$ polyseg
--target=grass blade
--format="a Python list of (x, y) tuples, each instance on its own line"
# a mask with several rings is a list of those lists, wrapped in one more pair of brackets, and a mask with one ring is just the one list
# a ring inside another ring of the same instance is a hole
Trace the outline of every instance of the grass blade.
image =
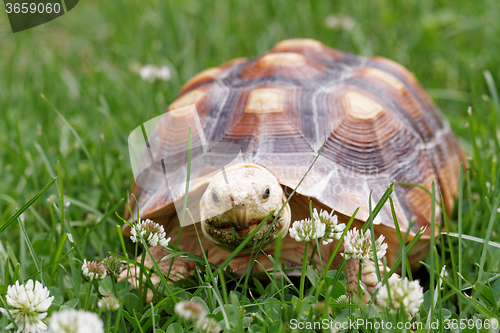
[(18, 223), (22, 232), (25, 241), (27, 245), (33, 260), (36, 268), (40, 277), (42, 284), (46, 285), (45, 282), (42, 272), (41, 265), (35, 252), (31, 242), (25, 228), (23, 223), (19, 217), (18, 219)]
[(11, 224), (25, 211), (42, 195), (53, 185), (57, 178), (53, 178), (46, 186), (33, 197), (22, 207), (13, 215), (1, 226), (0, 227), (0, 237), (2, 234), (10, 224)]
[(42, 94), (42, 98), (47, 102), (58, 115), (69, 129), (72, 133), (82, 149), (84, 153), (90, 162), (95, 172), (99, 177), (104, 190), (109, 199), (111, 197), (110, 192), (107, 183), (107, 179), (103, 174), (97, 167), (85, 144), (79, 135), (73, 127), (59, 110)]
[(488, 250), (488, 246), (487, 245), (489, 242), (491, 238), (492, 231), (495, 219), (497, 214), (497, 210), (500, 204), (500, 195), (498, 195), (494, 203), (491, 213), (486, 236), (481, 257), (480, 264), (480, 269), (478, 273), (478, 276), (477, 281), (481, 281), (487, 254)]
[(60, 220), (61, 228), (61, 234), (65, 234), (65, 226), (64, 228), (65, 220), (65, 209), (64, 192), (63, 188), (62, 175), (59, 161), (57, 161), (57, 168), (59, 184), (60, 196), (60, 216), (61, 222)]
[(497, 88), (492, 75), (490, 71), (486, 69), (483, 73), (485, 79), (487, 83), (488, 87), (489, 90), (493, 100), (493, 103), (497, 113), (499, 113), (500, 111), (500, 101)]
[[(459, 187), (458, 210), (458, 233), (459, 237), (458, 242), (458, 273), (462, 274), (463, 270), (463, 266), (462, 262), (463, 258), (462, 256), (463, 248), (462, 236), (463, 232), (463, 216), (462, 218), (463, 212), (463, 180), (464, 176), (463, 173), (463, 165), (462, 163), (460, 169), (459, 183)], [(461, 279), (458, 279), (458, 289), (461, 290), (462, 288), (462, 283)], [(459, 308), (461, 311), (461, 300), (459, 297), (458, 302)]]

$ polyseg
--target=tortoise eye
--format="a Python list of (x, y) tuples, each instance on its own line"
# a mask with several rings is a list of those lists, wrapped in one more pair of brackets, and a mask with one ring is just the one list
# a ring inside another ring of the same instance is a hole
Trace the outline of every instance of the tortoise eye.
[(270, 195), (270, 189), (268, 188), (266, 188), (263, 193), (262, 196), (263, 201), (267, 201), (269, 199)]
[(212, 192), (212, 199), (214, 202), (214, 203), (218, 205), (220, 203), (220, 199), (219, 198), (215, 192)]

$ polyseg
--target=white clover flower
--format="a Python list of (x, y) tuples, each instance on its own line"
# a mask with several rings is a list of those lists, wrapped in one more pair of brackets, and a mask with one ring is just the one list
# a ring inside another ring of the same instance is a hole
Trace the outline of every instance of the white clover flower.
[(346, 295), (342, 295), (336, 299), (339, 304), (343, 304), (345, 305), (350, 304), (349, 299)]
[(105, 267), (107, 271), (107, 273), (111, 275), (112, 276), (118, 275), (123, 271), (125, 267), (122, 260), (118, 259), (119, 258), (112, 256), (110, 256), (103, 259), (102, 263)]
[(87, 262), (85, 258), (81, 269), (84, 276), (86, 278), (90, 281), (103, 279), (107, 276), (106, 268), (102, 262), (99, 263), (95, 261)]
[(158, 80), (168, 81), (171, 77), (170, 71), (169, 67), (165, 66), (161, 66), (161, 67), (153, 65), (146, 65), (139, 69), (139, 74), (143, 80), (148, 81), (151, 83), (153, 83)]
[(203, 316), (205, 317), (203, 317), (199, 318), (197, 322), (197, 328), (199, 332), (204, 333), (217, 333), (221, 331), (221, 327), (220, 326), (216, 320), (212, 318)]
[[(47, 328), (46, 324), (42, 321), (47, 315), (47, 311), (52, 303), (54, 296), (49, 297), (50, 291), (38, 281), (28, 280), (25, 285), (21, 284), (16, 280), (16, 284), (8, 287), (6, 299), (8, 304), (11, 308), (9, 311), (18, 329), (15, 333), (38, 333), (45, 332)], [(0, 311), (3, 315), (8, 316), (7, 309), (0, 308)], [(14, 327), (12, 323), (4, 328), (11, 329)]]
[(324, 245), (331, 243), (334, 239), (339, 240), (346, 226), (344, 223), (339, 224), (337, 215), (335, 215), (333, 210), (329, 215), (327, 211), (321, 210), (319, 214), (317, 210), (318, 209), (314, 208), (313, 213), (313, 220), (318, 221), (325, 224), (325, 233), (322, 239)]
[(344, 15), (339, 15), (329, 14), (325, 19), (325, 23), (324, 21), (325, 26), (331, 29), (350, 31), (356, 26), (356, 22), (352, 17)]
[(384, 308), (389, 308), (389, 313), (396, 313), (404, 308), (405, 312), (413, 315), (417, 313), (423, 301), (424, 293), (423, 295), (423, 290), (418, 281), (410, 281), (405, 277), (404, 279), (394, 278), (390, 278), (387, 283), (380, 288), (376, 298), (378, 305)]
[(68, 309), (70, 310), (65, 310), (52, 314), (49, 325), (50, 331), (52, 333), (104, 333), (103, 323), (102, 322), (96, 313), (80, 310)]
[[(347, 259), (354, 259), (359, 260), (363, 266), (367, 266), (366, 265), (368, 261), (374, 261), (373, 249), (371, 239), (371, 233), (369, 229), (362, 236), (362, 231), (355, 228), (348, 231), (344, 237), (344, 253), (340, 254)], [(383, 242), (385, 238), (382, 234), (375, 242), (377, 254), (377, 258), (379, 260), (385, 256), (387, 248), (387, 244)]]
[(319, 238), (323, 237), (325, 235), (325, 231), (326, 225), (318, 220), (312, 221), (310, 218), (299, 221), (295, 221), (292, 226), (289, 230), (290, 236), (298, 242), (303, 241), (310, 241)]
[(181, 301), (175, 305), (174, 309), (177, 315), (185, 320), (190, 321), (195, 321), (206, 316), (206, 311), (204, 307), (200, 303), (193, 301)]
[(171, 239), (171, 236), (167, 239), (165, 238), (166, 234), (164, 230), (163, 226), (148, 219), (146, 219), (134, 224), (131, 230), (131, 235), (130, 237), (133, 242), (140, 242), (140, 237), (137, 235), (141, 235), (145, 240), (149, 246), (155, 246), (159, 245), (163, 247), (167, 247)]
[(55, 205), (57, 201), (57, 196), (54, 194), (50, 194), (52, 195), (49, 195), (47, 199), (46, 199), (48, 204), (51, 205)]
[(108, 296), (100, 299), (97, 304), (98, 308), (105, 312), (110, 312), (118, 310), (118, 309), (120, 305), (119, 300), (114, 296)]

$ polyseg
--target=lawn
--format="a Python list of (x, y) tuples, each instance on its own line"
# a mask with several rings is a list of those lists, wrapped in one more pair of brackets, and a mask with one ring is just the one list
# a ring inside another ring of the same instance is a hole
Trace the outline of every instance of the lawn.
[[(124, 282), (115, 283), (111, 276), (92, 284), (83, 278), (81, 269), (84, 259), (100, 261), (112, 253), (125, 258), (124, 248), (134, 261), (134, 247), (130, 240), (121, 238), (119, 229), (133, 177), (128, 155), (127, 136), (139, 125), (163, 112), (176, 97), (183, 83), (200, 71), (238, 57), (252, 57), (271, 49), (278, 41), (289, 38), (313, 38), (337, 49), (367, 56), (379, 55), (397, 61), (412, 71), (449, 121), (468, 159), (462, 186), (463, 200), (457, 200), (453, 214), (447, 218), (445, 228), (450, 233), (468, 235), (459, 242), (459, 237), (440, 235), (422, 267), (411, 275), (425, 288), (424, 302), (413, 322), (451, 319), (450, 323), (460, 323), (459, 319), (500, 319), (500, 279), (496, 279), (500, 266), (500, 225), (498, 220), (500, 172), (497, 156), (500, 150), (498, 135), (500, 104), (495, 81), (500, 86), (500, 2), (491, 0), (471, 1), (320, 1), (250, 0), (204, 1), (200, 0), (82, 1), (72, 11), (57, 20), (23, 32), (11, 34), (6, 14), (0, 14), (0, 242), (0, 307), (5, 307), (7, 287), (17, 281), (38, 280), (55, 296), (48, 315), (67, 308), (86, 309), (99, 313), (107, 332), (170, 332), (193, 331), (195, 327), (175, 314), (174, 304), (194, 296), (227, 332), (292, 330), (291, 320), (320, 321), (326, 317), (342, 322), (370, 317), (373, 322), (408, 320), (404, 313), (392, 314), (377, 309), (375, 305), (343, 305), (338, 302), (345, 280), (341, 275), (335, 288), (331, 287), (335, 271), (318, 277), (312, 268), (306, 280), (306, 297), (298, 297), (299, 282), (242, 280), (221, 272), (217, 278), (202, 264), (198, 275), (171, 285), (159, 284), (164, 296), (159, 296), (150, 304), (142, 301), (142, 295)], [(146, 64), (169, 66), (171, 80), (152, 83), (142, 80), (133, 68)], [(120, 310), (105, 313), (94, 306), (101, 296), (119, 295)], [(333, 16), (350, 18), (354, 24), (332, 27)], [(0, 328), (3, 333), (10, 322), (8, 317), (0, 316)], [(18, 218), (14, 215), (26, 202), (29, 207)], [(443, 324), (430, 331), (448, 331)], [(480, 328), (484, 332), (499, 331)]]

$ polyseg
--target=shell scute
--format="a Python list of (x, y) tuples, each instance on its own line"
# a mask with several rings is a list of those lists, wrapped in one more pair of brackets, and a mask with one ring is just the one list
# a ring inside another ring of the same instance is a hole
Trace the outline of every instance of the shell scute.
[[(322, 148), (322, 152), (313, 168), (297, 191), (299, 195), (311, 198), (345, 216), (350, 216), (360, 206), (357, 220), (364, 221), (369, 217), (370, 195), (372, 209), (393, 182), (414, 183), (429, 189), (433, 181), (442, 192), (446, 209), (450, 211), (458, 186), (460, 163), (465, 163), (464, 156), (447, 122), (427, 96), (413, 74), (402, 66), (390, 60), (378, 57), (369, 59), (338, 51), (312, 40), (288, 40), (279, 43), (268, 53), (251, 60), (238, 59), (197, 75), (184, 86), (178, 99), (171, 104), (169, 111), (191, 104), (196, 105), (207, 140), (211, 142), (229, 142), (239, 145), (246, 163), (253, 163), (263, 166), (273, 173), (285, 188), (295, 188)], [(392, 197), (394, 208), (401, 230), (408, 230), (411, 219), (417, 219), (412, 232), (430, 224), (430, 196), (420, 188), (396, 184)], [(157, 214), (183, 194), (175, 192), (142, 190), (136, 192), (142, 214)], [(394, 228), (390, 204), (386, 203), (374, 222), (389, 228)], [(207, 175), (197, 188), (201, 188), (210, 181)]]

